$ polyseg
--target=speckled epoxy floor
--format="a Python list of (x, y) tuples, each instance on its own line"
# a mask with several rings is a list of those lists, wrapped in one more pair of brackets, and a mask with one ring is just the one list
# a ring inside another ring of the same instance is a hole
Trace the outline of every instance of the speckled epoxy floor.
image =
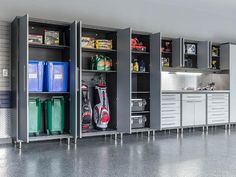
[(166, 134), (162, 133), (157, 135), (155, 139), (144, 136), (129, 135), (124, 137), (123, 144), (119, 140), (116, 145), (113, 139), (108, 138), (90, 138), (79, 140), (76, 147), (73, 143), (68, 147), (66, 142), (43, 142), (39, 143), (23, 144), (22, 151), (11, 145), (0, 145), (0, 177), (68, 177), (72, 176), (89, 177), (115, 177), (119, 176), (124, 177), (197, 177), (236, 177), (236, 130), (233, 130), (229, 133), (220, 128), (215, 130), (210, 129), (208, 135), (203, 135), (200, 131), (190, 132), (185, 132), (183, 136), (177, 137), (175, 133)]

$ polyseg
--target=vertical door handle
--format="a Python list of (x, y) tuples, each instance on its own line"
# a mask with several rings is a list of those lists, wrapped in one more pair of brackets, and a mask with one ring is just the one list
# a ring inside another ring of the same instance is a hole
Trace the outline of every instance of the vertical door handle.
[(24, 71), (23, 75), (24, 73), (24, 78), (23, 83), (24, 81), (23, 85), (24, 83), (24, 92), (26, 92), (26, 66), (24, 64)]

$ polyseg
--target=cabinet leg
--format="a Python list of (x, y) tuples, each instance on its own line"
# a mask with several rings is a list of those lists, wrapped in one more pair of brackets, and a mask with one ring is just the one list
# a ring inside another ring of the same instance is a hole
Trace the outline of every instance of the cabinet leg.
[(74, 144), (77, 144), (77, 140), (78, 139), (74, 138)]
[(117, 140), (117, 134), (115, 134), (114, 137), (115, 140)]
[(123, 133), (120, 133), (120, 140), (123, 141)]
[(181, 129), (181, 134), (185, 133), (184, 132), (184, 129), (182, 127)]
[(22, 142), (20, 140), (18, 147), (20, 149), (22, 149)]
[(153, 135), (154, 137), (155, 135), (155, 131), (154, 129), (152, 133)]
[(148, 136), (149, 138), (150, 136), (150, 131), (147, 132)]
[(205, 131), (205, 127), (203, 125), (202, 130), (203, 133)]
[(178, 134), (179, 134), (179, 130), (178, 127), (176, 131), (177, 133)]
[(67, 144), (70, 145), (70, 138), (67, 138)]
[(226, 131), (228, 126), (226, 125), (225, 125), (225, 129)]

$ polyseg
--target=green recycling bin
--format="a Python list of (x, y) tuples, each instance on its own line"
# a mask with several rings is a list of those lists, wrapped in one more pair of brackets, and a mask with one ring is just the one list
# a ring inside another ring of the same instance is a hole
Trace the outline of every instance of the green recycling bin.
[(62, 96), (55, 96), (50, 99), (46, 100), (45, 105), (46, 114), (47, 124), (47, 133), (48, 135), (51, 134), (59, 133), (62, 134), (64, 130), (64, 119), (65, 115), (64, 110), (65, 109), (64, 102), (64, 97)]
[(42, 103), (40, 99), (38, 98), (30, 98), (29, 101), (29, 134), (32, 135), (37, 135), (35, 136), (39, 135), (41, 127), (41, 119), (42, 107)]

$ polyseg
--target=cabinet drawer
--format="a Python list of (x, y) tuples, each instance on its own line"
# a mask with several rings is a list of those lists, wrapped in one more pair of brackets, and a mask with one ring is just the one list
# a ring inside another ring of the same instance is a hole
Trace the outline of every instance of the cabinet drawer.
[(217, 106), (221, 105), (224, 106), (222, 105), (227, 106), (229, 104), (228, 101), (229, 100), (208, 100), (208, 106)]
[(220, 94), (214, 93), (216, 94), (208, 94), (208, 100), (228, 100), (229, 96), (229, 94)]
[(180, 105), (180, 101), (168, 101), (166, 100), (161, 102), (161, 106), (166, 106), (164, 107), (169, 106), (173, 107), (174, 106), (179, 107)]
[(180, 101), (180, 94), (162, 94), (161, 102), (162, 100), (162, 102), (169, 101)]
[(163, 111), (162, 109), (161, 113), (161, 117), (167, 117), (165, 116), (169, 117), (167, 116), (173, 116), (181, 114), (180, 113), (180, 109), (174, 109), (170, 110), (165, 110)]
[(180, 127), (180, 122), (171, 122), (167, 123), (162, 123), (161, 126), (162, 129), (174, 128), (175, 127)]
[(219, 117), (228, 117), (229, 115), (229, 113), (227, 112), (208, 112), (208, 119)]
[(162, 117), (161, 120), (161, 126), (162, 128), (173, 127), (179, 127), (180, 125), (180, 114), (178, 115), (170, 116)]
[(182, 97), (183, 100), (186, 101), (194, 101), (205, 100), (206, 99), (206, 95), (204, 94), (183, 94)]
[(228, 105), (216, 105), (212, 106), (208, 106), (208, 112), (228, 112), (229, 110)]
[(209, 125), (214, 124), (222, 124), (220, 123), (224, 124), (222, 123), (228, 123), (229, 119), (228, 121), (228, 117), (214, 117), (216, 118), (208, 119), (208, 124), (211, 124)]
[(161, 108), (167, 108), (170, 107), (168, 108), (178, 107), (179, 109), (180, 105), (180, 101), (166, 101), (161, 103)]

